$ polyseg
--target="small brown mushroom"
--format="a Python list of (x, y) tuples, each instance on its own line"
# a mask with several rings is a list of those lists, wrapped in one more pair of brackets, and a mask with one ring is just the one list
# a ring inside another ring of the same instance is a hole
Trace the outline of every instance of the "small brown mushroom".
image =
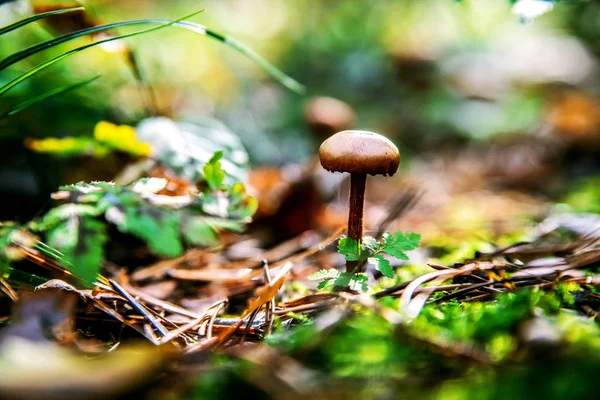
[(347, 104), (337, 99), (330, 97), (315, 97), (306, 104), (304, 112), (306, 122), (311, 132), (323, 139), (332, 135), (336, 132), (353, 128), (355, 117), (353, 109)]
[[(366, 184), (366, 175), (387, 175), (391, 176), (397, 171), (400, 160), (400, 155), (396, 146), (388, 139), (381, 135), (375, 133), (364, 131), (349, 130), (337, 133), (324, 141), (319, 150), (319, 155), (322, 166), (327, 170), (333, 172), (349, 172), (351, 176), (351, 183), (349, 204), (348, 237), (353, 239), (360, 243), (362, 239), (364, 200), (364, 195)], [(347, 272), (354, 272), (357, 262), (347, 262)]]

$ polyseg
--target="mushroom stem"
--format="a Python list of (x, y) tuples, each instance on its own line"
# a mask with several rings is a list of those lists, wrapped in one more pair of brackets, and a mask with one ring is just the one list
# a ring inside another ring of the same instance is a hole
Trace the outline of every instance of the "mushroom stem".
[[(359, 247), (362, 239), (363, 226), (364, 196), (366, 185), (366, 174), (351, 173), (351, 183), (349, 203), (348, 236), (350, 238), (355, 240), (359, 243)], [(358, 262), (354, 261), (346, 261), (346, 268), (347, 272), (355, 272)]]

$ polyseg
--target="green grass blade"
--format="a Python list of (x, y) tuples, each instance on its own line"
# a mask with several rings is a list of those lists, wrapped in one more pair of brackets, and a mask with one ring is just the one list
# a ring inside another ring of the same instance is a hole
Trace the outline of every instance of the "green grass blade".
[[(270, 75), (288, 89), (300, 94), (305, 94), (307, 90), (305, 86), (289, 76), (269, 62), (263, 57), (247, 46), (240, 42), (232, 38), (216, 34), (216, 33), (206, 29), (206, 35), (207, 35), (221, 41), (226, 44), (237, 50), (252, 60), (266, 71)], [(183, 23), (187, 26), (187, 23)]]
[(2, 117), (6, 117), (14, 115), (36, 104), (46, 100), (52, 97), (60, 95), (79, 88), (88, 84), (98, 79), (102, 75), (98, 75), (94, 77), (83, 81), (82, 81), (60, 87), (52, 90), (30, 99), (18, 105), (9, 111), (5, 113)]
[(200, 10), (184, 17), (147, 29), (102, 40), (86, 45), (70, 50), (62, 54), (40, 64), (14, 79), (0, 88), (0, 96), (19, 83), (40, 71), (64, 59), (89, 48), (113, 41), (128, 38), (162, 29), (172, 25), (185, 19), (193, 17), (204, 10)]
[[(199, 24), (186, 21), (184, 22), (175, 22), (173, 26), (191, 31), (195, 33), (213, 38), (233, 48), (248, 57), (263, 68), (270, 75), (284, 86), (293, 91), (300, 94), (305, 93), (305, 87), (295, 80), (284, 73), (261, 56), (245, 45), (231, 38), (213, 31)], [(120, 27), (153, 24), (164, 24), (169, 22), (168, 20), (156, 19), (150, 19), (146, 20), (140, 20), (126, 21), (94, 27), (67, 34), (30, 47), (14, 54), (0, 61), (0, 71), (19, 61), (39, 52), (79, 37)]]
[(0, 28), (0, 36), (9, 32), (36, 21), (50, 16), (62, 14), (71, 12), (76, 11), (84, 10), (84, 6), (79, 6), (77, 7), (67, 8), (48, 12), (37, 14), (27, 18), (18, 21), (12, 24)]

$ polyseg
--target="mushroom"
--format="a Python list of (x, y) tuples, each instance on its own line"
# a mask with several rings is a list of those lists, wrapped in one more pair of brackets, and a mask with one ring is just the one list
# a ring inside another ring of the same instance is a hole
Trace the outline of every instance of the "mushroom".
[(330, 97), (315, 97), (308, 102), (305, 107), (304, 114), (306, 122), (311, 132), (323, 139), (328, 137), (339, 131), (353, 128), (355, 117), (353, 109), (347, 104), (337, 99)]
[[(360, 243), (362, 239), (363, 223), (364, 197), (366, 182), (366, 175), (387, 175), (391, 176), (397, 171), (400, 160), (400, 155), (396, 146), (388, 139), (381, 135), (372, 132), (352, 130), (345, 130), (337, 133), (323, 142), (319, 150), (320, 164), (327, 170), (333, 172), (349, 172), (351, 176), (351, 183), (349, 204), (348, 237)], [(347, 272), (354, 272), (358, 262), (347, 262), (346, 266)]]

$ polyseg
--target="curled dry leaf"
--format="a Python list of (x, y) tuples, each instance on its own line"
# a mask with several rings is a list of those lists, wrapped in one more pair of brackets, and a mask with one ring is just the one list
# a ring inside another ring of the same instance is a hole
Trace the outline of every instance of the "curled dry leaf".
[(293, 264), (289, 262), (282, 266), (275, 277), (268, 283), (256, 289), (255, 293), (257, 297), (249, 299), (248, 303), (248, 307), (244, 315), (246, 316), (251, 314), (265, 304), (273, 300), (275, 296), (284, 283), (288, 273), (292, 270)]

